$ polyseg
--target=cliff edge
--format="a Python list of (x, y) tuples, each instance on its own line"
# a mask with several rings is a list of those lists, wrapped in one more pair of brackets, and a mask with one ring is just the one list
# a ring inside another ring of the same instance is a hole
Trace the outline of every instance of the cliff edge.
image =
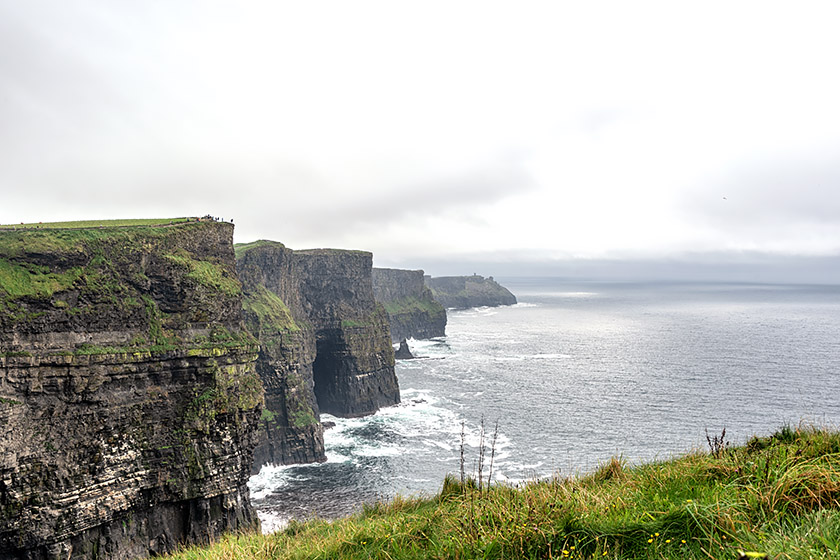
[(204, 542), (226, 531), (257, 527), (259, 522), (249, 502), (247, 485), (264, 393), (255, 370), (257, 342), (241, 328), (241, 286), (236, 276), (231, 223), (191, 221), (119, 228), (105, 222), (95, 227), (0, 230), (0, 558), (132, 558), (167, 553), (182, 544)]
[(257, 368), (266, 390), (266, 408), (261, 424), (260, 442), (255, 453), (254, 471), (267, 463), (284, 464), (325, 460), (323, 445), (323, 429), (319, 421), (320, 411), (340, 416), (362, 416), (400, 401), (398, 384), (394, 369), (394, 354), (389, 340), (387, 316), (383, 307), (374, 301), (371, 276), (372, 256), (369, 252), (323, 249), (295, 252), (275, 241), (258, 241), (237, 246), (237, 265), (245, 294), (244, 305), (247, 328), (260, 340), (260, 355)]
[(475, 274), (471, 276), (437, 277), (425, 276), (425, 282), (432, 292), (434, 299), (441, 303), (444, 307), (461, 309), (474, 307), (489, 306), (512, 305), (517, 302), (515, 296), (506, 288), (497, 283), (492, 277), (486, 278)]
[(424, 271), (381, 268), (374, 268), (372, 277), (375, 300), (383, 304), (389, 318), (391, 340), (396, 343), (406, 338), (424, 339), (445, 336), (446, 316), (445, 308), (433, 298), (432, 292), (424, 283)]

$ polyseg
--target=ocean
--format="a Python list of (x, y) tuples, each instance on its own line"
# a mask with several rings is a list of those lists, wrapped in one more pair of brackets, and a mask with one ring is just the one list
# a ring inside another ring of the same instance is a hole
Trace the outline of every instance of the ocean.
[(840, 426), (840, 286), (659, 283), (607, 283), (512, 278), (499, 280), (519, 298), (515, 306), (449, 311), (446, 338), (408, 341), (418, 359), (396, 362), (403, 403), (364, 418), (344, 419), (322, 415), (322, 420), (337, 423), (325, 433), (328, 462), (320, 464), (265, 467), (248, 484), (266, 533), (281, 527), (291, 518), (338, 517), (360, 510), (362, 505), (402, 495), (437, 494), (447, 473), (458, 475), (463, 464), (467, 474), (476, 474), (483, 432), (485, 451), (482, 474), (495, 482), (512, 484), (558, 474), (562, 476), (586, 473), (616, 455), (632, 463), (662, 459), (707, 447), (706, 434), (719, 436), (725, 427), (727, 441), (741, 444), (753, 435), (767, 435), (786, 425)]

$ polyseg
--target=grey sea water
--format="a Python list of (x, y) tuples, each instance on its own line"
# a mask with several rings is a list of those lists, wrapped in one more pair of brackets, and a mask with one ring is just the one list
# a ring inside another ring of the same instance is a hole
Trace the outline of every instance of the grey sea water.
[(541, 279), (506, 279), (502, 282), (518, 296), (517, 306), (450, 311), (446, 338), (409, 342), (414, 353), (425, 358), (396, 363), (403, 402), (364, 419), (323, 418), (337, 423), (325, 436), (328, 459), (324, 464), (264, 468), (248, 485), (266, 531), (274, 529), (293, 517), (337, 517), (360, 509), (361, 504), (403, 495), (438, 492), (445, 474), (459, 472), (462, 424), (465, 435), (466, 471), (474, 471), (483, 419), (489, 445), (498, 423), (492, 480), (515, 482), (551, 475), (584, 472), (618, 454), (632, 462), (664, 458), (706, 446), (705, 430), (717, 435), (725, 426), (728, 439), (737, 444), (756, 434), (769, 434), (785, 424), (840, 425), (840, 286), (717, 284), (666, 284), (574, 283)]

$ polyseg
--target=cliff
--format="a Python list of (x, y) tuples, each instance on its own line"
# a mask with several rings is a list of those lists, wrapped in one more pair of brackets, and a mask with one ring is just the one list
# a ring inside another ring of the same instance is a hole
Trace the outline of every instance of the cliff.
[(426, 339), (445, 335), (446, 315), (444, 307), (433, 298), (432, 293), (424, 283), (424, 272), (420, 270), (408, 270), (381, 268), (374, 268), (372, 278), (375, 299), (383, 305), (388, 315), (390, 326), (390, 334), (392, 342), (398, 342), (406, 338)]
[(231, 223), (195, 222), (139, 227), (115, 227), (107, 222), (90, 228), (0, 230), (0, 558), (130, 558), (165, 553), (184, 543), (204, 542), (226, 531), (259, 526), (246, 490), (263, 396), (256, 370), (257, 342), (241, 328), (241, 286), (236, 277)]
[(440, 277), (425, 277), (425, 282), (432, 292), (434, 299), (441, 303), (446, 308), (465, 308), (487, 306), (511, 305), (516, 303), (516, 298), (510, 291), (494, 281), (493, 277), (485, 278), (478, 275), (470, 276)]
[(260, 241), (237, 246), (237, 268), (243, 283), (246, 326), (261, 342), (257, 368), (266, 391), (266, 409), (261, 424), (260, 442), (255, 453), (254, 470), (267, 463), (283, 464), (324, 460), (323, 433), (319, 420), (320, 410), (339, 416), (361, 416), (399, 402), (399, 389), (394, 370), (393, 350), (389, 342), (387, 317), (383, 308), (374, 301), (371, 277), (372, 255), (368, 252), (332, 250), (293, 251), (276, 242)]

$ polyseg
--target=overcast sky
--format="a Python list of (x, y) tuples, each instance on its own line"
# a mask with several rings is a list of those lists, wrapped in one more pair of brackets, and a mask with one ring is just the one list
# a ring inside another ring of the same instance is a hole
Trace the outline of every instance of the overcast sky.
[(209, 215), (236, 220), (236, 242), (269, 237), (294, 248), (333, 247), (371, 249), (378, 265), (430, 268), (426, 263), (498, 263), (505, 272), (537, 263), (549, 272), (570, 262), (675, 260), (824, 259), (840, 255), (840, 5), (835, 2), (524, 2), (393, 1), (281, 2), (0, 0), (0, 222)]

